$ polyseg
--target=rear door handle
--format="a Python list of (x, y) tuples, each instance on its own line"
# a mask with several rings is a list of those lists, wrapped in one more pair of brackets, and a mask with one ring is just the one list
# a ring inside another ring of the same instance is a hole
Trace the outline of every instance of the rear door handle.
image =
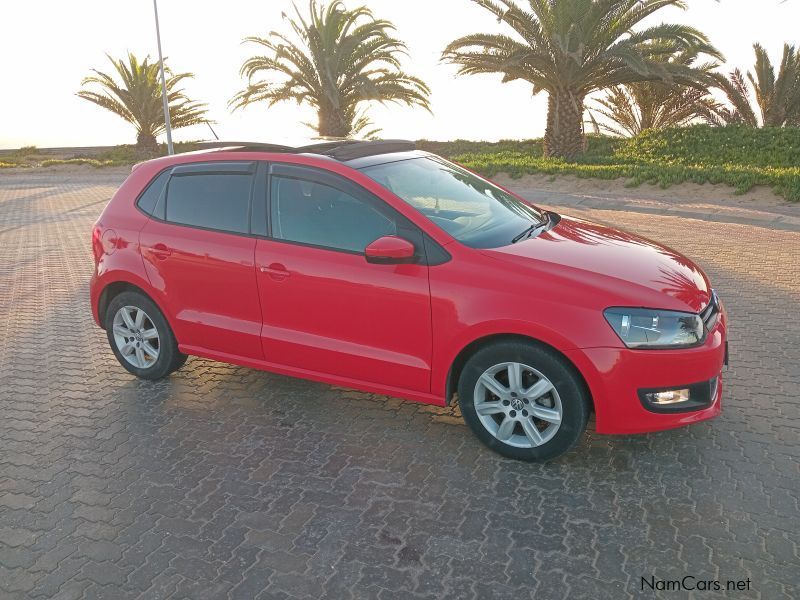
[(172, 252), (172, 250), (162, 243), (157, 243), (150, 248), (151, 253), (159, 260), (163, 260), (170, 256)]
[(292, 274), (285, 268), (285, 266), (279, 263), (273, 263), (268, 266), (260, 266), (259, 268), (260, 272), (267, 274), (271, 278), (275, 280), (281, 280), (285, 279)]

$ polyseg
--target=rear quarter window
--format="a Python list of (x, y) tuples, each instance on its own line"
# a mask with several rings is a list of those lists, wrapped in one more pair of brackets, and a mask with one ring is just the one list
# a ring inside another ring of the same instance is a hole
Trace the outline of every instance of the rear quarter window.
[(163, 193), (170, 174), (169, 169), (162, 172), (151, 181), (140, 195), (136, 202), (139, 209), (149, 215), (153, 215), (155, 211), (159, 199)]

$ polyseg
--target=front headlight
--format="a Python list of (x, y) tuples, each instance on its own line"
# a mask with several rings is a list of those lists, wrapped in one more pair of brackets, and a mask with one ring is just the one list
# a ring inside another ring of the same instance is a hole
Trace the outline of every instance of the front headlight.
[(702, 342), (704, 335), (704, 323), (699, 315), (690, 313), (649, 309), (633, 308), (620, 308), (616, 307), (604, 310), (605, 318), (623, 342), (630, 348), (677, 348), (695, 346)]

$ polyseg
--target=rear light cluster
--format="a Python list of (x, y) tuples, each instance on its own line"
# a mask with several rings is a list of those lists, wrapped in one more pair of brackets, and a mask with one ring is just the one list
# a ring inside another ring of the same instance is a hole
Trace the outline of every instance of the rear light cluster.
[(98, 263), (104, 252), (101, 237), (101, 231), (98, 225), (94, 225), (92, 231), (92, 250), (95, 262)]

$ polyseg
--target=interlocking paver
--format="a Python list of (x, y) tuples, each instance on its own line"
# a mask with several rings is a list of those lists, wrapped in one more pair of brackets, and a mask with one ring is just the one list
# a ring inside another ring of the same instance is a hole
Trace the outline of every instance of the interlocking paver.
[[(377, 598), (564, 597), (620, 598), (641, 596), (641, 578), (751, 579), (750, 590), (736, 592), (736, 598), (798, 598), (800, 577), (800, 322), (794, 317), (800, 298), (800, 232), (766, 222), (716, 222), (679, 215), (634, 212), (621, 205), (606, 211), (586, 202), (567, 211), (613, 224), (662, 241), (698, 260), (708, 272), (731, 314), (731, 366), (726, 373), (724, 411), (721, 418), (689, 428), (643, 436), (597, 436), (590, 430), (580, 446), (557, 463), (525, 464), (504, 460), (481, 447), (459, 420), (457, 410), (434, 408), (192, 358), (181, 371), (161, 382), (138, 381), (117, 365), (103, 334), (92, 322), (86, 291), (92, 264), (88, 238), (91, 224), (126, 173), (114, 170), (72, 174), (40, 172), (0, 176), (0, 597), (19, 598)], [(702, 598), (734, 597), (713, 591)]]

